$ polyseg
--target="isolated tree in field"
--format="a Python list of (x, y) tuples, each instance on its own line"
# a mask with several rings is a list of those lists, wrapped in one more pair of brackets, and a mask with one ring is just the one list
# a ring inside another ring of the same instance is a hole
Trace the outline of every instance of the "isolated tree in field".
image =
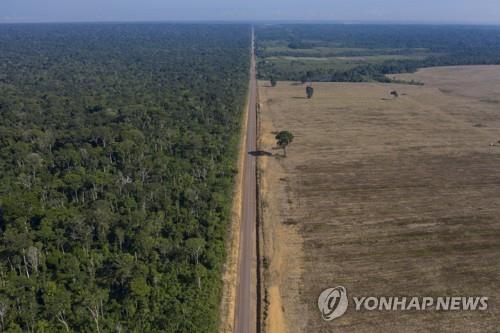
[(277, 81), (273, 76), (270, 80), (271, 86), (274, 87), (277, 85)]
[(394, 90), (395, 91), (391, 91), (390, 95), (391, 93), (391, 97), (392, 95), (394, 98), (398, 98), (399, 97), (399, 93), (398, 92)]
[(287, 155), (287, 146), (293, 141), (294, 137), (292, 133), (288, 131), (281, 131), (276, 135), (277, 145), (281, 148), (283, 149), (285, 158)]
[(310, 86), (309, 85), (306, 89), (307, 98), (310, 99), (313, 97), (314, 93), (314, 88)]

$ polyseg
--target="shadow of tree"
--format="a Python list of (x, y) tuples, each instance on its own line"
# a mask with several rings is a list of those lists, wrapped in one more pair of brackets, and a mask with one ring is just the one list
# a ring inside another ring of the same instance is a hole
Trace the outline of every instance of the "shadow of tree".
[(249, 154), (256, 157), (267, 156), (272, 156), (273, 154), (271, 152), (260, 150), (256, 151), (250, 151)]

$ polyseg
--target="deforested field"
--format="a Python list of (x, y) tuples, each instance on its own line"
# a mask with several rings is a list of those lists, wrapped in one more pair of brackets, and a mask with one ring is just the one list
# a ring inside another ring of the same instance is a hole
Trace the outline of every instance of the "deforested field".
[[(500, 323), (498, 306), (500, 269), (500, 130), (500, 66), (472, 66), (426, 69), (413, 74), (402, 75), (397, 79), (423, 81), (425, 86), (397, 84), (362, 83), (314, 83), (315, 94), (312, 100), (305, 99), (305, 85), (281, 81), (274, 89), (266, 82), (260, 82), (261, 120), (260, 148), (274, 155), (260, 157), (262, 202), (264, 211), (264, 239), (267, 295), (270, 302), (265, 328), (271, 332), (497, 332)], [(355, 312), (351, 306), (345, 315), (331, 322), (323, 321), (317, 307), (317, 299), (322, 290), (339, 285), (346, 287), (350, 296), (489, 296), (489, 309), (482, 312), (437, 312), (433, 311)], [(285, 159), (275, 145), (274, 134), (279, 130), (289, 130), (296, 136)], [(398, 99), (389, 95), (394, 89), (399, 93)]]

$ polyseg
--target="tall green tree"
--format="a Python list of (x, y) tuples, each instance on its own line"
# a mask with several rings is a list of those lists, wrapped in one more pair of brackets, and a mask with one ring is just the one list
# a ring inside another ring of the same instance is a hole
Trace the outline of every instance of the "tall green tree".
[(278, 146), (283, 149), (285, 158), (287, 155), (287, 149), (288, 145), (292, 143), (294, 138), (294, 136), (291, 132), (287, 131), (280, 131), (275, 137)]

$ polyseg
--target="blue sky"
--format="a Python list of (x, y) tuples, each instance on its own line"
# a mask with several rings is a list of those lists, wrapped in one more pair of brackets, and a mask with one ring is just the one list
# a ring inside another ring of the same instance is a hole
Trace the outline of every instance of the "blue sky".
[(456, 22), (471, 23), (487, 23), (500, 24), (500, 0), (0, 0), (0, 22), (37, 22), (80, 21), (137, 21), (188, 20), (330, 20), (353, 21), (399, 21), (452, 23)]

